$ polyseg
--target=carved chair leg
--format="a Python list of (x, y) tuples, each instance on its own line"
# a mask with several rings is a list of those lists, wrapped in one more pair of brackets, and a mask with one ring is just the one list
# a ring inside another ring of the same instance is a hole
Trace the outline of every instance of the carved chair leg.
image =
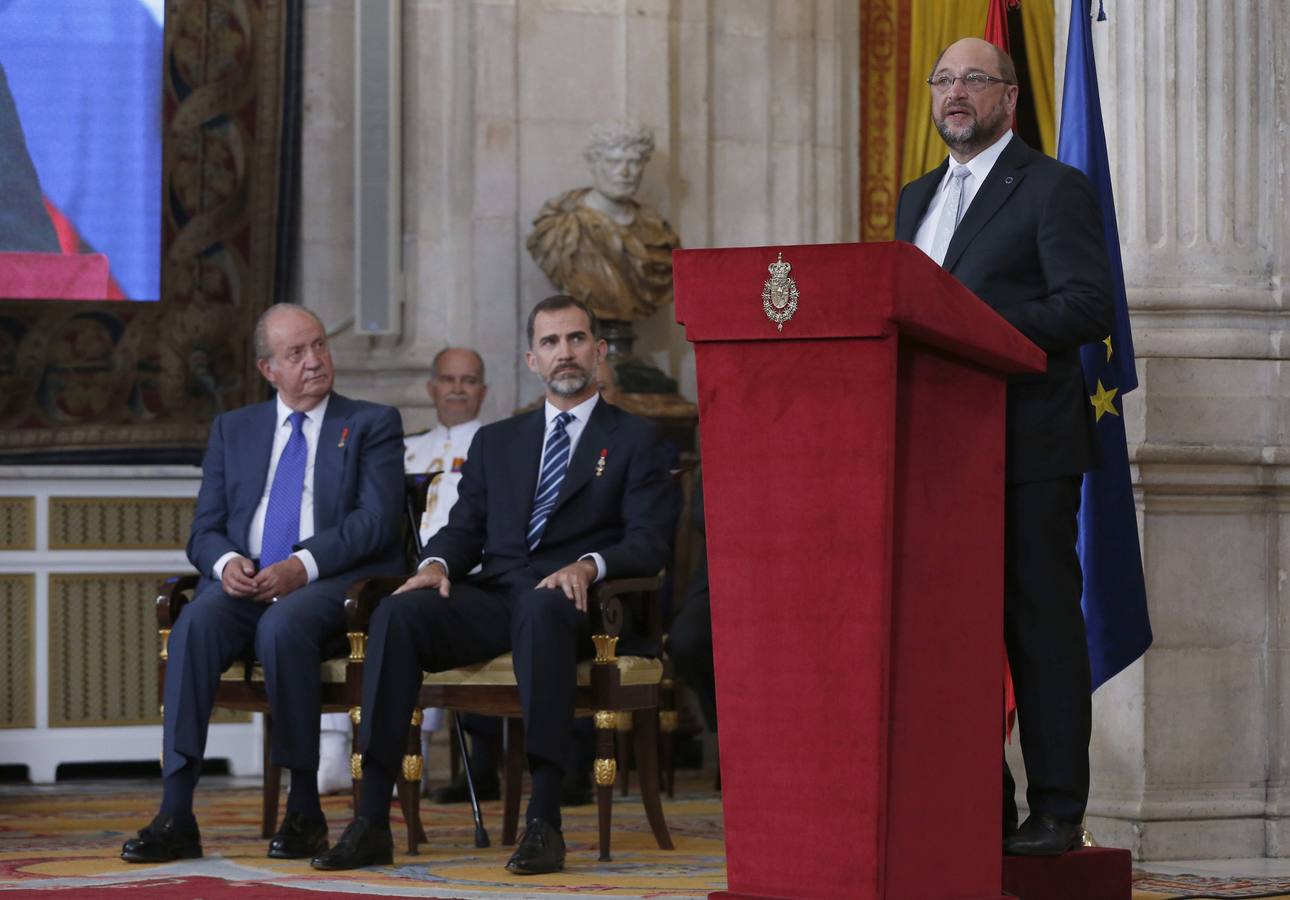
[(632, 720), (632, 714), (628, 712), (618, 712), (616, 719), (616, 747), (615, 754), (616, 758), (618, 783), (620, 788), (620, 794), (625, 797), (629, 794), (630, 786), (630, 764)]
[(351, 818), (356, 817), (361, 796), (362, 776), (362, 759), (359, 747), (360, 738), (359, 729), (361, 722), (361, 707), (355, 706), (349, 708), (348, 714), (351, 722), (351, 752), (349, 760), (350, 771), (352, 780), (351, 795), (352, 808), (351, 813)]
[(618, 712), (601, 710), (595, 713), (597, 755), (593, 768), (598, 814), (600, 861), (610, 861), (610, 829), (612, 812), (613, 788), (616, 779), (617, 761), (614, 754), (615, 736), (617, 732)]
[(271, 763), (272, 716), (266, 711), (264, 715), (263, 766), (262, 828), (262, 838), (270, 839), (276, 831), (279, 797), (281, 785), (281, 769)]
[(419, 810), (422, 764), (420, 730), (423, 715), (421, 709), (414, 709), (411, 718), (401, 771), (397, 775), (396, 784), (401, 807), (407, 827), (408, 845), (408, 854), (417, 855), (419, 843), (427, 840), (420, 819)]
[(504, 767), (504, 798), (502, 844), (509, 847), (516, 843), (523, 774), (526, 764), (526, 756), (523, 749), (524, 743), (523, 721), (519, 718), (506, 718), (506, 747)]
[(675, 747), (679, 716), (676, 707), (676, 687), (670, 689), (664, 688), (658, 714), (660, 737), (659, 745), (661, 766), (660, 779), (663, 788), (671, 799), (675, 799)]
[(659, 847), (666, 850), (674, 849), (661, 806), (659, 782), (659, 768), (657, 752), (658, 740), (658, 712), (653, 708), (635, 711), (636, 756), (642, 800), (650, 824)]

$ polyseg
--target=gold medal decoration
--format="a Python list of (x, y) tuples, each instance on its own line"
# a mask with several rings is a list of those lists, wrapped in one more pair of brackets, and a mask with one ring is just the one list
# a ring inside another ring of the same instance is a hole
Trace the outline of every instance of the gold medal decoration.
[(790, 320), (796, 311), (800, 295), (796, 283), (789, 275), (792, 265), (784, 260), (781, 251), (776, 261), (768, 266), (771, 277), (765, 281), (762, 292), (762, 301), (763, 309), (768, 319), (776, 324), (778, 331), (782, 332), (784, 323)]

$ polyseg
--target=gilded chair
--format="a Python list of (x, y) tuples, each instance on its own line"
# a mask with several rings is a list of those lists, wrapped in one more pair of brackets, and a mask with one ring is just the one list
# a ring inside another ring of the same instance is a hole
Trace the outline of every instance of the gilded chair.
[[(623, 596), (639, 596), (645, 604), (647, 629), (657, 646), (661, 639), (660, 594), (662, 575), (650, 578), (605, 581), (595, 587), (589, 604), (596, 657), (577, 667), (576, 715), (595, 717), (597, 752), (593, 770), (598, 806), (600, 860), (610, 859), (613, 790), (618, 766), (614, 748), (620, 716), (631, 716), (642, 802), (659, 848), (673, 849), (661, 804), (658, 753), (659, 708), (664, 668), (661, 660), (642, 656), (619, 656), (616, 651), (623, 624)], [(513, 845), (517, 836), (522, 777), (526, 767), (520, 700), (510, 653), (476, 665), (424, 675), (418, 706), (505, 717), (506, 750), (503, 786), (504, 810), (502, 844)], [(397, 580), (374, 579), (355, 585), (349, 602), (368, 614), (397, 584)], [(421, 772), (420, 743), (410, 734), (403, 769), (405, 774)], [(409, 820), (410, 833), (422, 834), (418, 810), (413, 812), (414, 820)]]
[[(354, 780), (351, 798), (356, 809), (361, 783), (361, 769), (357, 743), (357, 729), (361, 714), (362, 675), (371, 609), (347, 599), (345, 606), (346, 635), (349, 647), (348, 657), (325, 660), (320, 667), (323, 712), (346, 712), (353, 724), (350, 766)], [(215, 707), (263, 713), (264, 719), (262, 810), (262, 835), (266, 840), (276, 833), (282, 769), (271, 764), (269, 753), (273, 723), (269, 709), (262, 668), (253, 658), (237, 662), (222, 674), (215, 698)], [(168, 638), (172, 628), (196, 589), (198, 576), (191, 574), (167, 578), (160, 586), (155, 604), (161, 646), (158, 664), (158, 701), (164, 696)], [(401, 807), (410, 829), (408, 837), (409, 852), (413, 854), (418, 843), (425, 840), (417, 814), (420, 784), (420, 768), (413, 774), (409, 769), (399, 774), (397, 785)], [(418, 549), (415, 529), (420, 517), (417, 504), (424, 509), (424, 489), (431, 475), (406, 477), (406, 487), (409, 528), (406, 536), (408, 557), (413, 560)], [(410, 736), (416, 736), (419, 760), (419, 729), (422, 711), (415, 711)]]

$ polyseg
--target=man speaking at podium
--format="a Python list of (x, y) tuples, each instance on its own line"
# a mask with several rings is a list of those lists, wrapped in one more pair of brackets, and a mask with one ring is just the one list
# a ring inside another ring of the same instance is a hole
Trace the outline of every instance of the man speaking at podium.
[(1092, 424), (1078, 353), (1080, 345), (1102, 340), (1110, 333), (1113, 313), (1110, 270), (1095, 193), (1083, 173), (1026, 146), (1011, 130), (1019, 91), (1014, 64), (1007, 54), (983, 40), (965, 37), (942, 52), (928, 77), (934, 124), (950, 151), (945, 163), (902, 189), (897, 212), (896, 239), (912, 242), (1048, 354), (1046, 373), (1011, 376), (1007, 390), (1005, 520), (1005, 639), (1016, 695), (1030, 815), (1018, 830), (1014, 781), (1004, 763), (1004, 850), (1015, 855), (1055, 855), (1079, 846), (1089, 787), (1090, 675), (1081, 605), (1082, 577), (1075, 543), (1082, 474), (1097, 464)]

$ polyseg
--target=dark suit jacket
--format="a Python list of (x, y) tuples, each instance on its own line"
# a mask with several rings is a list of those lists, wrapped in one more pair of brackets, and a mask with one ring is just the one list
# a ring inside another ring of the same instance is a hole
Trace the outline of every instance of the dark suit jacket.
[[(347, 573), (386, 572), (396, 574), (406, 569), (402, 548), (403, 501), (402, 428), (400, 413), (391, 407), (351, 399), (332, 393), (320, 429), (314, 467), (314, 535), (294, 547), (310, 551), (318, 567), (320, 580)], [(209, 578), (215, 561), (231, 550), (249, 558), (247, 543), (249, 527), (264, 490), (275, 429), (276, 401), (269, 401), (222, 414), (212, 424), (192, 531), (187, 550), (189, 559), (202, 575)]]
[[(1110, 333), (1113, 316), (1112, 283), (1100, 212), (1093, 188), (1083, 173), (1028, 147), (1015, 134), (979, 189), (954, 234), (943, 267), (1049, 355), (1046, 374), (1012, 376), (1009, 381), (1007, 411), (1007, 482), (1018, 483), (1080, 474), (1097, 464), (1091, 410), (1077, 351), (1081, 345), (1102, 340)], [(948, 166), (948, 162), (902, 188), (898, 206), (896, 239), (911, 242)]]
[[(545, 425), (543, 408), (482, 427), (475, 436), (462, 469), (457, 501), (446, 525), (429, 541), (424, 556), (444, 559), (451, 575), (461, 576), (482, 562), (481, 580), (530, 564), (543, 577), (589, 553), (599, 553), (605, 561), (607, 578), (655, 575), (666, 564), (669, 533), (674, 526), (668, 501), (669, 480), (655, 428), (646, 421), (602, 400), (597, 402), (577, 444), (538, 548), (530, 553), (525, 539), (538, 476)], [(605, 463), (601, 475), (595, 475), (602, 452)]]

